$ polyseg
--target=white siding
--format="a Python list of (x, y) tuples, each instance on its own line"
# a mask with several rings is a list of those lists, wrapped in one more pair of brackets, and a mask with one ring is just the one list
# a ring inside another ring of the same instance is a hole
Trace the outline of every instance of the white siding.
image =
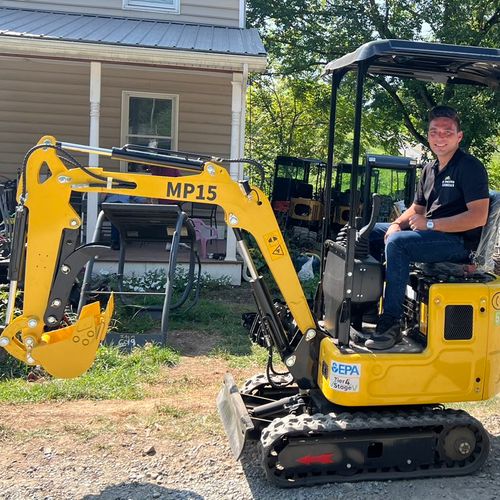
[(239, 26), (239, 0), (216, 0), (212, 2), (207, 2), (203, 0), (180, 0), (180, 14), (173, 14), (127, 9), (122, 8), (123, 0), (90, 0), (86, 1), (80, 0), (56, 0), (49, 2), (42, 0), (0, 0), (0, 6), (20, 8), (43, 9), (48, 10), (100, 14), (118, 16), (125, 16), (133, 18), (141, 18), (169, 20), (183, 22), (201, 23), (228, 26)]
[[(89, 82), (90, 64), (58, 63), (7, 58), (1, 58), (0, 64), (0, 174), (10, 177), (15, 175), (27, 150), (34, 145), (42, 135), (52, 135), (61, 141), (88, 144), (89, 128)], [(179, 150), (228, 157), (230, 150), (231, 114), (231, 74), (216, 75), (202, 72), (180, 72), (108, 65), (102, 65), (102, 95), (100, 133), (100, 147), (119, 146), (121, 141), (121, 98), (123, 90), (172, 94), (179, 94), (179, 115), (178, 146)], [(117, 162), (113, 162), (113, 167), (118, 168)]]

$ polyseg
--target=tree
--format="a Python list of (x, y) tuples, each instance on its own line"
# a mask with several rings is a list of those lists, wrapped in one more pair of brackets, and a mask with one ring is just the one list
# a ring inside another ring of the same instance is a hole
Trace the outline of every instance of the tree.
[(329, 92), (328, 86), (315, 84), (305, 81), (289, 81), (291, 80), (265, 77), (255, 77), (251, 85), (249, 93), (249, 114), (247, 122), (247, 144), (246, 150), (251, 157), (257, 158), (265, 165), (267, 173), (267, 180), (271, 180), (274, 161), (277, 155), (322, 157), (327, 146), (327, 136), (326, 131), (328, 126)]
[[(271, 182), (275, 158), (279, 155), (317, 158), (325, 160), (327, 155), (330, 99), (330, 86), (327, 82), (281, 77), (257, 76), (252, 80), (248, 96), (248, 108), (246, 141), (246, 152), (250, 157), (258, 159), (265, 166), (267, 182)], [(339, 123), (336, 132), (336, 157), (338, 161), (349, 161), (351, 152), (349, 140), (352, 134), (353, 110), (347, 103), (354, 100), (352, 87), (339, 98), (340, 103), (338, 115)], [(373, 138), (373, 122), (368, 118), (367, 125), (362, 132), (362, 142), (367, 149)]]
[[(349, 52), (368, 41), (383, 38), (392, 38), (435, 41), (445, 43), (494, 47), (500, 45), (500, 8), (497, 0), (291, 0), (284, 2), (276, 0), (249, 0), (249, 22), (260, 29), (269, 53), (272, 71), (286, 76), (289, 82), (305, 79), (310, 82), (318, 77), (325, 63)], [(462, 115), (465, 138), (463, 146), (488, 162), (498, 145), (500, 115), (499, 94), (487, 89), (468, 86), (438, 85), (417, 81), (386, 78), (375, 78), (368, 86), (366, 116), (374, 140), (388, 151), (396, 151), (400, 140), (419, 142), (426, 145), (425, 128), (425, 117), (428, 109), (437, 103), (447, 103), (456, 107)]]

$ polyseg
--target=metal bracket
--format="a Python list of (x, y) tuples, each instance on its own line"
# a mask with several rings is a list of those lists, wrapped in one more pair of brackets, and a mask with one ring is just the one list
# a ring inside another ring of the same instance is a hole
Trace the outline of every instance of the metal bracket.
[[(105, 255), (111, 251), (110, 247), (93, 243), (81, 246), (64, 258), (59, 261), (61, 263), (58, 267), (47, 306), (44, 316), (44, 321), (48, 326), (53, 327), (59, 324), (63, 317), (64, 311), (67, 304), (70, 293), (77, 276), (90, 259)], [(65, 240), (63, 237), (63, 246), (61, 254), (65, 254), (64, 245)]]

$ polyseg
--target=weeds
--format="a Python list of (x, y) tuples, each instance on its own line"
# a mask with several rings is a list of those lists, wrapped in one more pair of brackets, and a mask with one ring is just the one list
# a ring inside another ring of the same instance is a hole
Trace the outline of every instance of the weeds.
[(172, 417), (173, 418), (177, 419), (183, 417), (190, 414), (185, 410), (184, 410), (174, 407), (175, 406), (161, 405), (163, 406), (158, 406), (156, 409), (156, 413), (162, 416)]
[(9, 428), (3, 424), (0, 424), (0, 443), (4, 441), (6, 441), (13, 435), (13, 431)]
[[(8, 302), (8, 298), (9, 294), (8, 287), (4, 286), (0, 286), (0, 324), (6, 324), (6, 314)], [(20, 292), (17, 292), (16, 296), (14, 312), (14, 317), (20, 315)]]

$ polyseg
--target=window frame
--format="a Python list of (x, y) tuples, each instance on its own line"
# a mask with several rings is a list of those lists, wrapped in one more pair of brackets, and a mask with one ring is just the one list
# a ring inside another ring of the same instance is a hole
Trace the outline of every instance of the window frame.
[[(136, 10), (141, 11), (160, 12), (174, 14), (180, 14), (180, 0), (173, 0), (174, 4), (173, 7), (166, 6), (161, 8), (157, 3), (146, 0), (123, 0), (122, 6), (124, 10)], [(136, 3), (136, 5), (133, 4)]]
[[(145, 92), (124, 90), (122, 93), (121, 120), (121, 144), (124, 145), (129, 142), (127, 138), (131, 135), (138, 135), (136, 134), (129, 134), (129, 124), (130, 98), (136, 97), (140, 98), (159, 99), (170, 100), (172, 103), (172, 111), (171, 134), (170, 138), (171, 142), (171, 150), (178, 150), (179, 99), (179, 94), (172, 94)], [(120, 171), (128, 172), (128, 162), (121, 161), (120, 164)], [(159, 137), (166, 137), (164, 136), (156, 136)]]

